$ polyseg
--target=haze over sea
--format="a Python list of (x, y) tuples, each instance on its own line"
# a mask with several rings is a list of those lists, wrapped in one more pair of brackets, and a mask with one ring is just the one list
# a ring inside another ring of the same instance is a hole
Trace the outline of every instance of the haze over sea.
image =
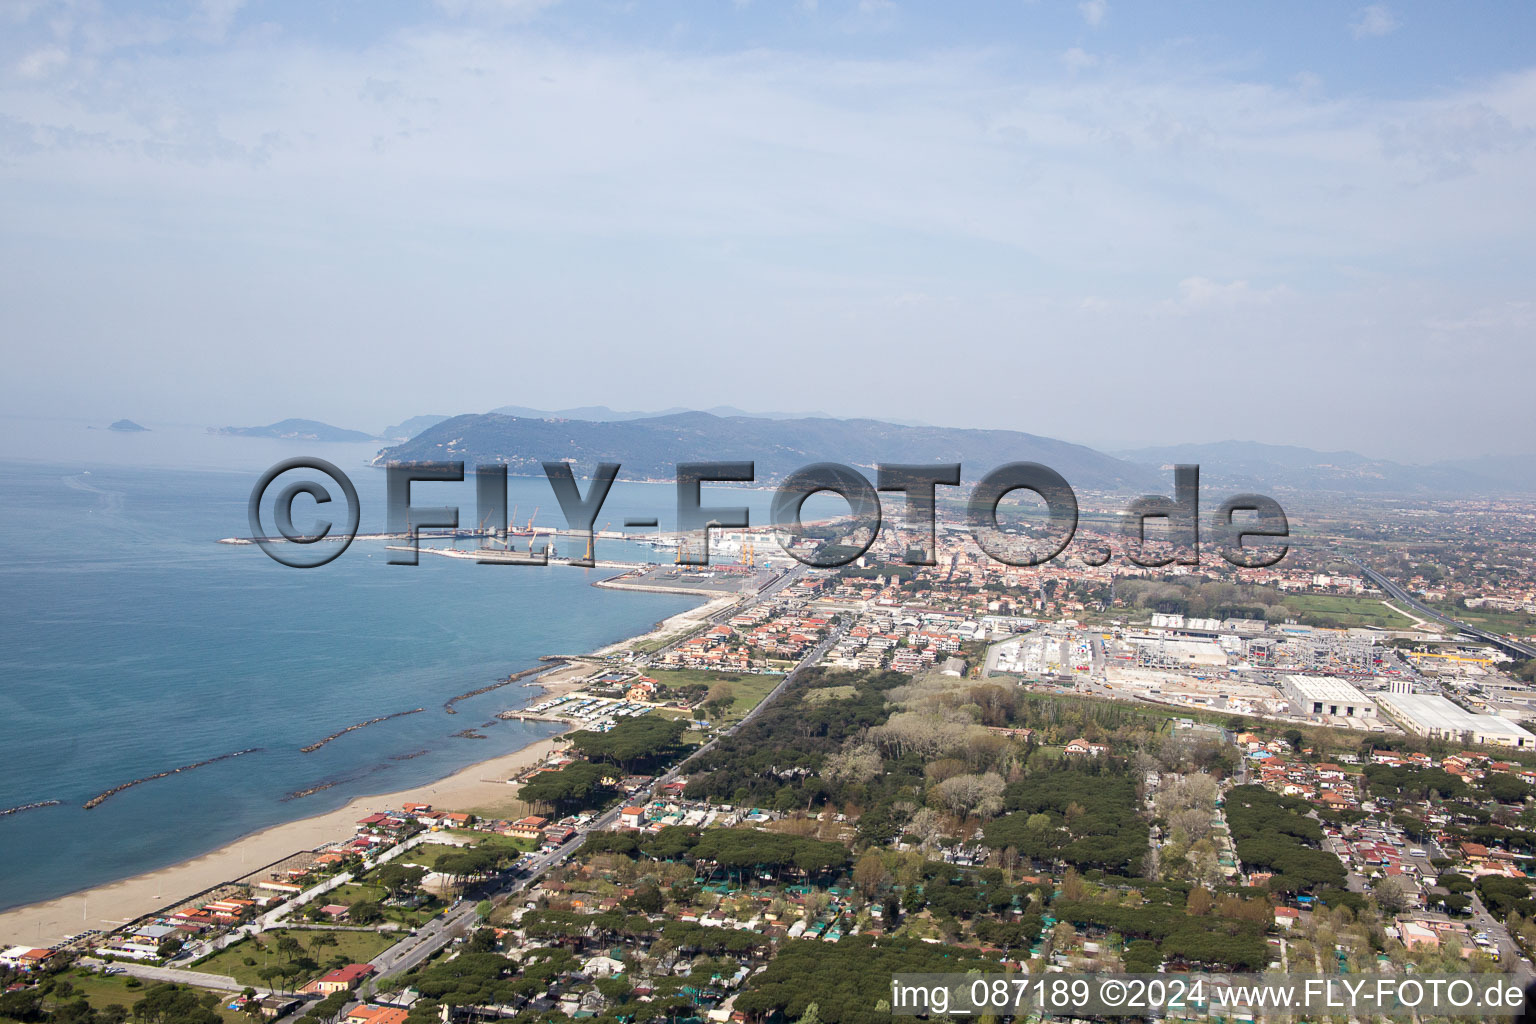
[[(379, 445), (334, 445), (211, 436), (203, 428), (149, 423), (150, 433), (114, 433), (77, 422), (2, 419), (0, 425), (0, 582), (9, 607), (0, 622), (1, 809), (51, 799), (62, 803), (0, 818), (0, 909), (45, 899), (181, 861), (270, 825), (333, 810), (355, 796), (393, 791), (443, 778), (468, 764), (518, 749), (555, 731), (551, 724), (496, 721), (493, 714), (537, 698), (518, 683), (463, 702), (448, 716), (444, 701), (536, 664), (540, 655), (585, 652), (645, 630), (701, 599), (592, 588), (614, 570), (488, 566), (423, 554), (417, 567), (390, 566), (383, 543), (359, 541), (329, 566), (304, 572), (278, 565), (253, 546), (220, 545), (219, 537), (247, 536), (246, 501), (260, 471), (284, 457), (317, 454), (349, 472), (361, 495), (363, 533), (383, 529), (383, 473), (364, 465)], [(670, 486), (619, 483), (598, 522), (658, 514), (665, 528), (675, 516), (675, 492)], [(513, 478), (508, 500), (546, 526), (565, 526), (546, 481)], [(413, 487), (416, 504), (458, 504), (464, 524), (473, 522), (474, 483)], [(87, 799), (127, 781), (254, 746), (258, 752), (135, 786), (86, 811)], [(710, 488), (705, 501), (752, 505), (754, 523), (763, 521), (769, 493)], [(299, 749), (351, 724), (418, 707), (427, 711), (356, 730), (308, 755)], [(599, 541), (598, 557), (653, 560), (666, 556), (640, 545)], [(335, 783), (308, 797), (284, 800), (289, 793)], [(453, 737), (466, 727), (480, 731), (483, 741)], [(310, 515), (296, 505), (295, 521), (302, 529)]]

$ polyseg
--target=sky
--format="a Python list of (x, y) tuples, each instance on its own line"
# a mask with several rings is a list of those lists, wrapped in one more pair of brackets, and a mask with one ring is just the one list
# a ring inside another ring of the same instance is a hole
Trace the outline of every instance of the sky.
[(781, 409), (1018, 430), (1109, 447), (1238, 439), (1352, 450), (1409, 462), (1536, 451), (1531, 387), (1536, 326), (1536, 7), (1526, 4), (1013, 2), (959, 5), (876, 0), (596, 3), (537, 0), (211, 0), (147, 2), (0, 0), (0, 293), (5, 351), (0, 400), (8, 414), (244, 426), (297, 416), (373, 431), (415, 415), (478, 412), (502, 405)]

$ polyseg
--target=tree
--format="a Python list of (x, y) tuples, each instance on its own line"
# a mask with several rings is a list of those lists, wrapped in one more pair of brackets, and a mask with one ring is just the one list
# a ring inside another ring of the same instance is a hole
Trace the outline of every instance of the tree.
[(1409, 905), (1409, 890), (1402, 877), (1389, 875), (1376, 881), (1372, 887), (1372, 892), (1382, 910), (1389, 914), (1397, 914), (1407, 909)]
[(152, 986), (133, 1006), (133, 1013), (136, 1018), (158, 1024), (221, 1024), (221, 1019), (197, 993), (185, 986), (165, 983)]
[(945, 780), (938, 785), (937, 789), (940, 800), (953, 813), (961, 815), (974, 815), (982, 817), (993, 817), (1003, 809), (1004, 780), (993, 771), (982, 774), (970, 774), (958, 775)]
[(924, 852), (930, 851), (944, 832), (944, 826), (942, 816), (932, 808), (925, 807), (918, 810), (907, 825), (907, 832), (918, 840)]
[(704, 705), (713, 716), (717, 717), (730, 707), (734, 701), (735, 691), (729, 683), (720, 680), (710, 687)]
[(632, 982), (628, 975), (624, 974), (596, 978), (593, 985), (601, 995), (612, 1004), (617, 1004), (626, 1001), (632, 989)]
[(658, 887), (653, 884), (645, 884), (637, 887), (633, 895), (623, 901), (624, 905), (648, 914), (658, 914), (665, 908), (665, 899)]
[(353, 999), (351, 992), (338, 992), (328, 995), (309, 1010), (309, 1014), (323, 1021), (332, 1021), (339, 1016), (346, 1006)]
[[(571, 734), (571, 746), (588, 757), (618, 765), (626, 771), (635, 771), (652, 762), (664, 759), (678, 751), (678, 744), (687, 727), (684, 721), (656, 716), (624, 719), (607, 732), (579, 731)], [(550, 773), (541, 773), (538, 779)]]
[(377, 903), (369, 901), (358, 901), (350, 906), (348, 916), (350, 920), (359, 925), (365, 925), (377, 922), (384, 918), (383, 911)]
[(860, 784), (867, 783), (883, 773), (883, 761), (878, 750), (871, 746), (861, 745), (829, 755), (823, 766), (823, 775), (832, 781), (849, 782)]
[(475, 930), (470, 937), (465, 947), (467, 952), (476, 953), (486, 953), (495, 952), (499, 945), (495, 929), (490, 927), (480, 927)]
[(22, 990), (0, 994), (0, 1016), (24, 1022), (29, 1022), (41, 1019), (42, 1015), (41, 1007), (42, 1003), (41, 995), (34, 990)]
[(854, 867), (853, 878), (854, 883), (866, 899), (873, 899), (878, 892), (886, 883), (889, 877), (883, 858), (877, 850), (871, 849), (860, 857)]
[[(572, 810), (600, 805), (608, 792), (601, 785), (602, 779), (609, 773), (600, 766), (589, 762), (575, 762), (558, 770), (540, 772), (521, 786), (518, 796), (528, 802), (547, 806), (557, 810)], [(625, 722), (641, 720), (630, 719)]]
[(378, 870), (375, 876), (376, 881), (394, 898), (398, 898), (408, 892), (415, 890), (427, 873), (426, 867), (391, 863), (385, 865)]

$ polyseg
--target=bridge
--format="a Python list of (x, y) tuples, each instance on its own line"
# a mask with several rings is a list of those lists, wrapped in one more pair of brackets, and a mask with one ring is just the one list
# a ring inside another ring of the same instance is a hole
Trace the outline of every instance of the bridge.
[(1350, 557), (1349, 561), (1358, 567), (1366, 578), (1378, 586), (1392, 598), (1429, 617), (1454, 627), (1460, 632), (1488, 643), (1518, 659), (1536, 658), (1536, 647), (1509, 638), (1454, 619), (1428, 606), (1414, 597), (1399, 584), (1366, 565), (1358, 559)]

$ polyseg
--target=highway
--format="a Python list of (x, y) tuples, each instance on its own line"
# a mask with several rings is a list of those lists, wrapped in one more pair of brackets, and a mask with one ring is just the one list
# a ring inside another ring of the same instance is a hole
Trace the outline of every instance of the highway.
[(1392, 598), (1431, 618), (1455, 627), (1459, 631), (1492, 644), (1514, 657), (1524, 659), (1536, 658), (1536, 647), (1513, 640), (1501, 635), (1456, 620), (1430, 607), (1414, 597), (1399, 584), (1351, 556), (1348, 561), (1357, 566), (1367, 578), (1378, 586)]

